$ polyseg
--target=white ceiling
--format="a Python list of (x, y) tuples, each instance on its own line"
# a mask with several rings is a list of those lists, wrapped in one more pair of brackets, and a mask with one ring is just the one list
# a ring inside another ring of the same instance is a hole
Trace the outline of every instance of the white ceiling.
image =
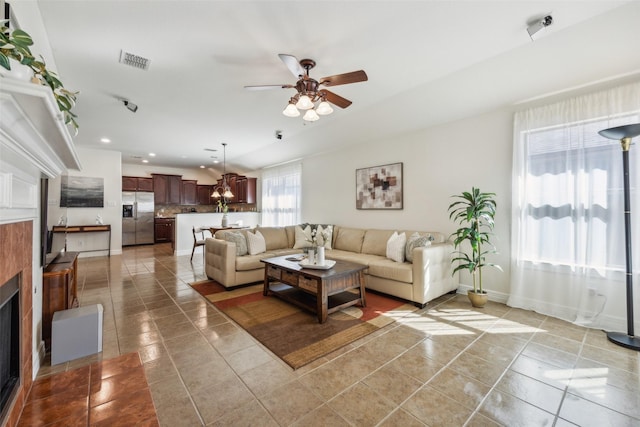
[[(120, 150), (124, 163), (138, 163), (146, 157), (152, 165), (192, 168), (203, 164), (217, 169), (205, 148), (221, 149), (221, 142), (227, 142), (227, 169), (244, 172), (348, 145), (377, 140), (480, 113), (531, 98), (640, 71), (640, 2), (636, 1), (317, 1), (82, 1), (40, 0), (38, 4), (54, 63), (66, 88), (81, 91), (75, 110), (81, 128), (75, 140), (76, 146)], [(280, 114), (295, 90), (246, 91), (244, 85), (293, 84), (295, 79), (278, 57), (279, 52), (317, 61), (317, 66), (309, 73), (316, 78), (362, 69), (368, 73), (369, 81), (331, 89), (354, 103), (312, 124)], [(554, 22), (537, 41), (531, 41), (526, 31), (527, 21), (552, 13)], [(151, 59), (148, 71), (131, 68), (118, 62), (121, 49)], [(140, 107), (136, 113), (129, 112), (118, 99), (126, 98)], [(276, 129), (284, 133), (281, 142), (274, 137)], [(99, 143), (103, 136), (112, 139), (111, 145)], [(29, 32), (28, 24), (18, 16), (19, 23)]]

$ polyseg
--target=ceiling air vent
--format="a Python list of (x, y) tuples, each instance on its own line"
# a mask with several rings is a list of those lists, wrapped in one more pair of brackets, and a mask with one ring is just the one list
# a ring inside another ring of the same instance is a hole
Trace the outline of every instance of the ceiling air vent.
[(150, 60), (146, 58), (121, 50), (120, 59), (120, 63), (144, 70), (147, 70), (149, 66)]

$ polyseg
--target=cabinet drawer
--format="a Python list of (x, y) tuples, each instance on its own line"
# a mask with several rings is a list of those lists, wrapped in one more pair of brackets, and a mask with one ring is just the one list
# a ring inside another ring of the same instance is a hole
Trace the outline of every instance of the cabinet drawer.
[(281, 270), (277, 268), (272, 266), (268, 266), (267, 274), (268, 276), (277, 280), (280, 280), (281, 276)]
[(280, 279), (282, 282), (292, 286), (298, 286), (298, 276), (296, 273), (292, 273), (287, 271), (282, 271), (281, 277)]
[(310, 292), (317, 293), (317, 284), (318, 286), (317, 280), (313, 279), (309, 279), (304, 277), (299, 277), (298, 283), (298, 287), (302, 289), (306, 290)]

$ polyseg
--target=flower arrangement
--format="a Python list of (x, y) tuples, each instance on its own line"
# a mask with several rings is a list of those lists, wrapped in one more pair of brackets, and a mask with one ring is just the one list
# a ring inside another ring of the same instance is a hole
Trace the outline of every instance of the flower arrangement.
[(227, 212), (228, 214), (228, 206), (226, 202), (221, 198), (222, 199), (218, 200), (218, 207), (220, 211), (226, 214)]
[[(331, 239), (331, 233), (329, 227), (325, 228), (315, 225), (317, 226), (312, 226), (311, 233), (311, 239), (310, 241), (313, 247), (323, 246), (328, 239)], [(318, 229), (321, 229), (320, 233), (318, 233)], [(321, 241), (319, 242), (320, 237)], [(309, 239), (306, 240), (309, 241)]]

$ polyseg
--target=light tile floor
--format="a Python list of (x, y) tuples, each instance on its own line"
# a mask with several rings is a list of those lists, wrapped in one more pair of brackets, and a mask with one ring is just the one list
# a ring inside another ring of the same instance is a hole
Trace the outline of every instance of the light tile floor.
[(194, 256), (193, 265), (187, 256), (173, 257), (167, 244), (124, 249), (122, 256), (82, 258), (79, 263), (79, 288), (81, 305), (100, 303), (104, 306), (104, 353), (51, 367), (47, 361), (38, 374), (39, 378), (138, 350), (140, 355), (161, 426), (425, 426), (572, 426), (640, 426), (640, 361), (638, 353), (610, 344), (602, 331), (585, 329), (557, 319), (491, 302), (483, 309), (473, 309), (463, 295), (445, 295), (422, 310), (404, 314), (397, 322), (295, 372), (191, 289), (187, 283), (205, 279), (201, 256)]

